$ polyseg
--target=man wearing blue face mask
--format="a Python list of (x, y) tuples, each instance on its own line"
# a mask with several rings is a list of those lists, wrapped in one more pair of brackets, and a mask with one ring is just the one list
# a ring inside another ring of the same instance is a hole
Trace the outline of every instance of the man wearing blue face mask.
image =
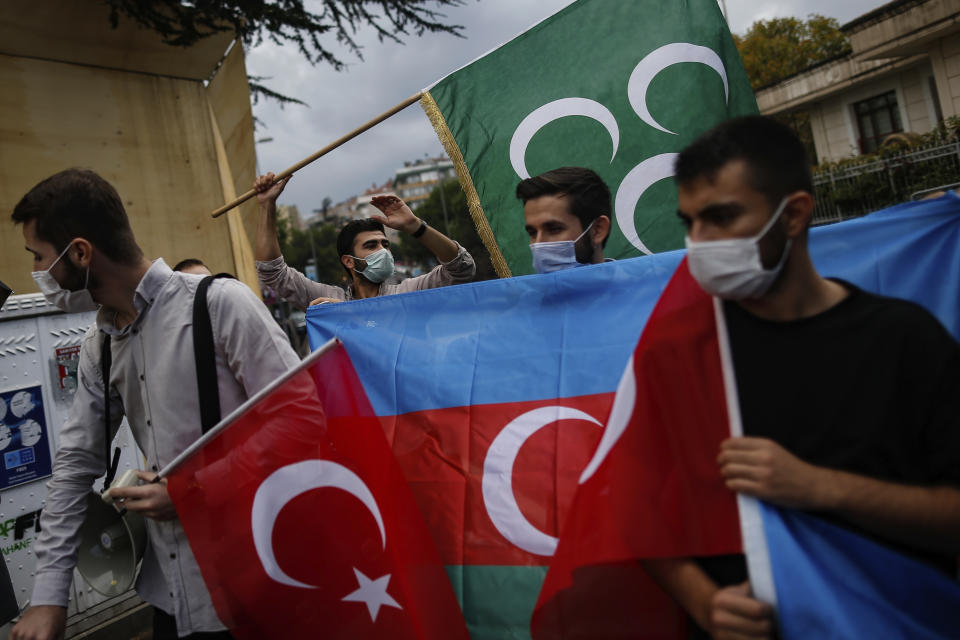
[[(315, 282), (285, 263), (278, 241), (276, 227), (276, 200), (291, 177), (275, 183), (273, 172), (259, 177), (254, 184), (260, 205), (260, 213), (255, 248), (256, 266), (261, 283), (275, 290), (288, 301), (302, 308), (315, 304), (337, 302), (427, 289), (472, 281), (477, 269), (472, 256), (460, 245), (418, 219), (401, 199), (393, 195), (374, 196), (370, 202), (384, 214), (347, 223), (337, 238), (338, 255), (351, 283), (346, 288)], [(384, 233), (385, 226), (410, 234), (434, 254), (439, 264), (428, 273), (393, 284), (386, 282), (394, 274), (394, 262), (389, 240)]]
[(517, 185), (516, 196), (524, 205), (525, 227), (529, 237), (534, 269), (538, 273), (548, 273), (604, 261), (603, 250), (610, 232), (611, 195), (608, 187), (595, 171), (580, 167), (562, 167), (522, 181)]
[[(808, 231), (814, 206), (812, 179), (803, 146), (790, 129), (770, 119), (757, 116), (726, 121), (679, 153), (675, 175), (678, 187), (678, 215), (686, 227), (689, 269), (704, 291), (723, 299), (745, 436), (727, 439), (718, 453), (719, 470), (729, 489), (785, 507), (812, 511), (926, 563), (955, 579), (960, 539), (960, 346), (930, 313), (913, 303), (873, 295), (844, 281), (824, 278), (816, 271), (808, 251)], [(688, 612), (698, 627), (691, 637), (768, 638), (774, 633), (772, 608), (752, 597), (743, 556), (648, 560), (643, 566)]]

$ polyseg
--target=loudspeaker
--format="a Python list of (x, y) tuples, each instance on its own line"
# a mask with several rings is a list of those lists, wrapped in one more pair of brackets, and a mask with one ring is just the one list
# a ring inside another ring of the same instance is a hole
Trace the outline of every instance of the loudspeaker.
[(146, 530), (143, 516), (104, 503), (99, 493), (94, 492), (88, 495), (86, 516), (81, 532), (81, 540), (77, 562), (77, 568), (89, 585), (97, 592), (105, 596), (121, 595), (132, 587), (136, 576), (138, 563), (142, 558), (146, 542)]

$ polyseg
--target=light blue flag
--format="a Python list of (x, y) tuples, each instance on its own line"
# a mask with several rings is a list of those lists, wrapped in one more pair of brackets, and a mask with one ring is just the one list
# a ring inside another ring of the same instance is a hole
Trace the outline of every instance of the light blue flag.
[(783, 640), (893, 638), (914, 640), (953, 639), (960, 637), (960, 584), (942, 572), (854, 533), (810, 515), (760, 503), (776, 596), (779, 622)]
[[(424, 409), (527, 400), (613, 391), (655, 303), (685, 253), (681, 250), (545, 274), (509, 278), (308, 308), (306, 325), (313, 348), (336, 336), (344, 341), (374, 407), (383, 416)], [(933, 313), (954, 337), (960, 339), (960, 198), (952, 191), (941, 198), (898, 205), (861, 218), (812, 229), (809, 248), (816, 267), (824, 276), (842, 278), (868, 291), (917, 302)]]

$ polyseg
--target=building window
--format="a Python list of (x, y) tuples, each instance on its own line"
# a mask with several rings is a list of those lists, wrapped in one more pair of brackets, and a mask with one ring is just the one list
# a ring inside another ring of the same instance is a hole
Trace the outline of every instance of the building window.
[(855, 103), (854, 108), (859, 129), (859, 144), (861, 153), (870, 153), (875, 152), (885, 137), (892, 133), (903, 131), (895, 91), (892, 91)]

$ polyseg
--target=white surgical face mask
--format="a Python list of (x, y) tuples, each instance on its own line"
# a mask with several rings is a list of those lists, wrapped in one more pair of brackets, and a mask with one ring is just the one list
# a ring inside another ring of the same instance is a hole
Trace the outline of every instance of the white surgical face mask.
[(574, 240), (533, 243), (530, 247), (533, 257), (533, 265), (536, 273), (540, 274), (553, 272), (586, 265), (576, 260), (576, 243), (591, 229), (593, 222)]
[(704, 290), (714, 296), (735, 300), (760, 297), (767, 292), (781, 272), (791, 248), (791, 239), (787, 240), (781, 258), (771, 270), (763, 267), (758, 244), (780, 217), (788, 199), (784, 197), (769, 221), (757, 235), (751, 237), (699, 242), (690, 241), (689, 236), (685, 239), (690, 272)]
[(84, 288), (77, 291), (64, 290), (52, 275), (51, 270), (67, 252), (73, 243), (71, 241), (47, 270), (32, 272), (31, 275), (47, 301), (67, 313), (93, 311), (99, 307), (94, 301), (87, 287), (89, 280), (89, 264), (87, 270)]
[(354, 270), (363, 275), (368, 280), (374, 283), (382, 283), (394, 274), (395, 269), (394, 260), (391, 252), (384, 247), (379, 250), (374, 252), (363, 258), (358, 258), (351, 256), (355, 260), (361, 260), (366, 263), (366, 267), (362, 270)]

